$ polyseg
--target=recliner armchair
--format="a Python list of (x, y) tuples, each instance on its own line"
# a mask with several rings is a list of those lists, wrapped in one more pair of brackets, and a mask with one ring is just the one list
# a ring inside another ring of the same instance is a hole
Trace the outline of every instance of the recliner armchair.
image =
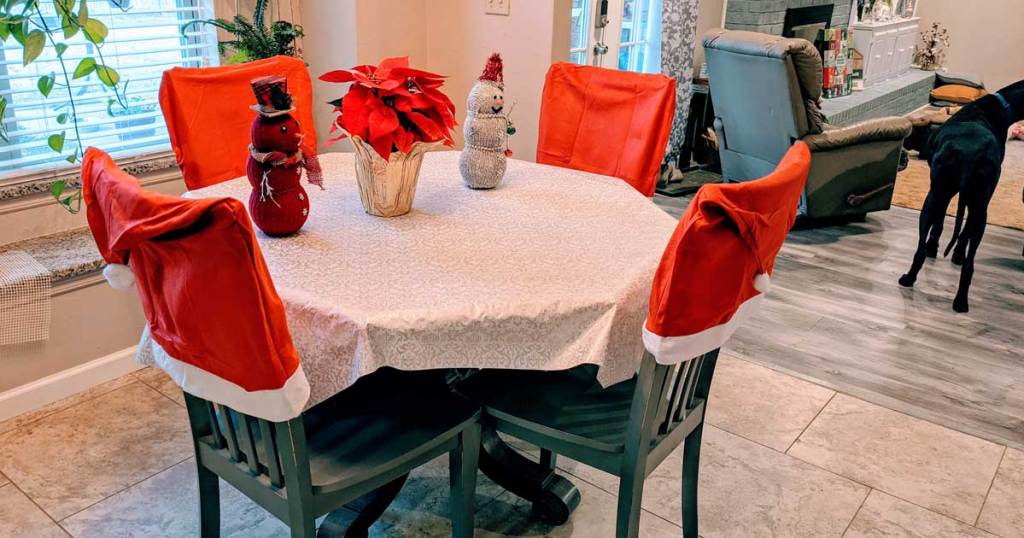
[(822, 62), (820, 54), (809, 41), (751, 32), (714, 29), (705, 34), (703, 40), (712, 96), (716, 114), (714, 125), (718, 141), (723, 177), (726, 181), (745, 181), (764, 176), (771, 172), (794, 141), (803, 140), (812, 150), (811, 169), (798, 214), (808, 218), (854, 216), (889, 208), (904, 138), (911, 132), (911, 121), (901, 117), (879, 118), (844, 127), (827, 125), (818, 106), (822, 91)]

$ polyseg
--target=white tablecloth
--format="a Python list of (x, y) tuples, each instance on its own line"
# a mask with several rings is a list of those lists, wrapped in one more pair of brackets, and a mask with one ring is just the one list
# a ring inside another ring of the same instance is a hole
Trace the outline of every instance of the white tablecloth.
[[(621, 180), (521, 161), (509, 161), (506, 177), (498, 189), (477, 192), (464, 187), (458, 171), (458, 152), (435, 152), (425, 156), (412, 213), (396, 218), (375, 218), (362, 211), (356, 186), (352, 154), (335, 153), (322, 155), (326, 191), (310, 188), (310, 218), (297, 236), (274, 239), (258, 233), (261, 248), (279, 293), (286, 304), (290, 330), (311, 387), (310, 407), (353, 384), (360, 376), (385, 366), (408, 370), (453, 367), (557, 370), (592, 362), (600, 366), (598, 380), (606, 385), (630, 378), (637, 369), (642, 355), (641, 328), (645, 318), (651, 279), (676, 221)], [(193, 192), (189, 196), (231, 196), (246, 202), (251, 189), (244, 177)], [(139, 357), (148, 363), (151, 342), (143, 341)]]

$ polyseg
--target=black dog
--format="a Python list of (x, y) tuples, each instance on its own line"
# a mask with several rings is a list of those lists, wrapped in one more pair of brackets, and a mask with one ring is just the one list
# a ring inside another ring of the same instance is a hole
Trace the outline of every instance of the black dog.
[[(953, 250), (953, 263), (962, 265), (959, 287), (953, 303), (953, 311), (968, 312), (968, 294), (974, 270), (974, 258), (985, 230), (988, 206), (1000, 176), (1008, 130), (1012, 124), (1024, 118), (1024, 81), (1020, 81), (966, 105), (948, 120), (929, 141), (930, 188), (920, 215), (919, 240), (910, 270), (898, 280), (901, 286), (912, 287), (926, 257), (936, 257), (945, 215), (952, 197), (960, 193), (953, 237), (946, 249), (944, 255)], [(965, 208), (967, 213), (967, 225), (963, 226)]]

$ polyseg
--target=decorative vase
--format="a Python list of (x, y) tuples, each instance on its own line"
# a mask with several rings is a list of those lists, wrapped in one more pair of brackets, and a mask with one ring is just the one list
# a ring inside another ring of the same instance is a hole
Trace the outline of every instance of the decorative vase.
[(415, 142), (408, 153), (392, 152), (388, 160), (384, 160), (378, 153), (359, 136), (351, 136), (356, 155), (355, 164), (356, 176), (363, 208), (369, 214), (382, 217), (392, 217), (407, 214), (411, 209), (423, 157), (425, 153), (444, 144), (444, 141), (432, 142)]

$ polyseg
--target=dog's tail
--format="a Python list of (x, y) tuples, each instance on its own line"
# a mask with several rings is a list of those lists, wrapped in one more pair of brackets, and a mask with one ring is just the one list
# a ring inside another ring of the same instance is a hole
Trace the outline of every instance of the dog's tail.
[(943, 256), (946, 257), (955, 246), (961, 232), (966, 204), (964, 200), (964, 196), (960, 196), (958, 199), (957, 214), (956, 212), (955, 223), (952, 237), (944, 252)]

